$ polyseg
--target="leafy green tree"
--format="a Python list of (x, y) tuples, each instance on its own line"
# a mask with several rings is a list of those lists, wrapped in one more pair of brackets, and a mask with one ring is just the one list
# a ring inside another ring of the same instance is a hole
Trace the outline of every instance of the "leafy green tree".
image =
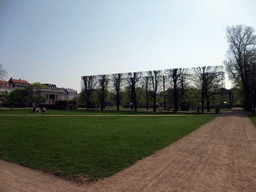
[(192, 110), (196, 110), (200, 105), (201, 99), (200, 101), (200, 97), (197, 96), (200, 95), (200, 90), (198, 88), (190, 86), (189, 88), (188, 86), (186, 90), (187, 94), (186, 92), (187, 97), (184, 98), (186, 103), (187, 103), (187, 104)]
[(11, 105), (11, 110), (13, 109), (13, 105), (16, 104), (26, 104), (30, 98), (29, 94), (27, 89), (16, 89), (11, 92), (10, 93), (7, 98), (8, 103)]
[(124, 103), (130, 103), (131, 101), (131, 95), (130, 86), (126, 86), (123, 91), (123, 96), (121, 101)]
[(8, 92), (6, 91), (2, 92), (0, 94), (0, 99), (2, 102), (2, 103), (6, 102), (8, 96)]
[(139, 103), (144, 103), (145, 102), (146, 90), (141, 87), (137, 86), (139, 87), (136, 87), (137, 101)]
[(41, 82), (36, 82), (34, 83), (33, 83), (27, 86), (26, 89), (30, 90), (28, 89), (33, 88), (35, 88), (33, 87), (45, 89), (49, 89), (49, 86), (48, 86), (44, 84), (39, 83)]
[(31, 101), (36, 103), (36, 107), (39, 103), (44, 103), (47, 99), (45, 97), (41, 96), (36, 96), (30, 95), (30, 101)]
[(33, 93), (33, 88), (35, 88), (39, 89), (39, 93), (41, 90), (42, 89), (49, 89), (49, 86), (48, 86), (44, 84), (39, 83), (41, 82), (36, 82), (34, 83), (33, 83), (29, 85), (25, 88), (28, 92), (29, 96), (28, 94), (29, 101), (33, 102), (37, 105), (36, 106), (40, 103), (42, 103), (46, 101), (47, 99), (45, 97), (41, 96), (34, 96)]
[(237, 84), (239, 85), (237, 85), (233, 88), (232, 89), (232, 95), (234, 96), (233, 101), (233, 105), (236, 106), (243, 106), (243, 101), (244, 93), (241, 87), (241, 85)]

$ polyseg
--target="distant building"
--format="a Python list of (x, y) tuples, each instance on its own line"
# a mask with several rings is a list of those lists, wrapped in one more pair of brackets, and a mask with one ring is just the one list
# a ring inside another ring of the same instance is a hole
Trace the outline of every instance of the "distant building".
[[(54, 104), (56, 100), (72, 100), (76, 95), (77, 97), (77, 91), (73, 90), (75, 89), (66, 88), (68, 89), (62, 88), (57, 88), (55, 84), (51, 84), (47, 83), (43, 85), (47, 85), (49, 88), (30, 87), (29, 90), (29, 92), (35, 96), (42, 96), (46, 98), (47, 99), (45, 103), (50, 104)], [(26, 87), (31, 84), (29, 82), (25, 80), (17, 79), (10, 78), (9, 81), (6, 81), (0, 80), (0, 93), (7, 91), (9, 93), (15, 89), (18, 88), (26, 88)]]
[(77, 91), (76, 91), (72, 89), (59, 88), (54, 84), (49, 84), (47, 83), (43, 85), (46, 85), (50, 88), (46, 89), (47, 88), (31, 87), (29, 88), (29, 92), (33, 94), (35, 96), (42, 96), (46, 98), (46, 104), (54, 104), (56, 100), (71, 100), (77, 95)]
[(14, 87), (7, 81), (0, 80), (0, 93), (7, 91), (9, 93), (15, 89), (15, 87)]
[(15, 89), (18, 88), (24, 88), (28, 86), (29, 84), (26, 80), (16, 79), (10, 78), (9, 81), (6, 81), (0, 80), (0, 93), (7, 91), (9, 93)]
[(66, 98), (65, 96), (66, 100), (70, 100), (74, 99), (77, 95), (77, 91), (73, 89), (67, 88), (65, 90)]
[(39, 97), (37, 96), (42, 96), (46, 98), (46, 102), (44, 103), (50, 104), (54, 104), (56, 100), (64, 100), (65, 98), (65, 90), (64, 90), (57, 88), (55, 84), (44, 84), (47, 85), (49, 87), (48, 89), (44, 88), (35, 87), (31, 87), (29, 88), (29, 92), (33, 94), (34, 96)]
[[(19, 88), (24, 88), (28, 86), (30, 84), (27, 81), (19, 79), (15, 79), (11, 78), (10, 79), (9, 81), (0, 80), (0, 94), (5, 93), (3, 92), (7, 92), (8, 94), (14, 90), (14, 89)], [(1, 101), (0, 101), (1, 104), (3, 102)]]

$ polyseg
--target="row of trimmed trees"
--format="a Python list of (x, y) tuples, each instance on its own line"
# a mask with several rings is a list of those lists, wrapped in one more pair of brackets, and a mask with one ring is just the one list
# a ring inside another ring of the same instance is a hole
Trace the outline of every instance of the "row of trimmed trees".
[[(222, 88), (224, 77), (223, 66), (206, 66), (204, 67), (196, 67), (191, 69), (183, 68), (179, 68), (164, 70), (156, 70), (143, 72), (120, 73), (108, 75), (82, 76), (82, 90), (81, 95), (84, 100), (87, 109), (92, 108), (92, 101), (97, 97), (102, 111), (105, 107), (105, 100), (108, 95), (111, 95), (116, 104), (117, 110), (120, 109), (121, 102), (125, 94), (128, 97), (131, 104), (131, 109), (137, 112), (138, 100), (142, 100), (148, 110), (150, 103), (153, 103), (153, 111), (156, 111), (158, 97), (161, 96), (164, 109), (169, 105), (173, 106), (175, 113), (180, 109), (185, 110), (188, 100), (198, 100), (197, 105), (201, 104), (202, 114), (206, 105), (208, 110), (210, 110), (211, 99), (220, 93), (220, 88)], [(199, 92), (201, 100), (198, 95), (192, 99), (191, 94), (192, 90)]]

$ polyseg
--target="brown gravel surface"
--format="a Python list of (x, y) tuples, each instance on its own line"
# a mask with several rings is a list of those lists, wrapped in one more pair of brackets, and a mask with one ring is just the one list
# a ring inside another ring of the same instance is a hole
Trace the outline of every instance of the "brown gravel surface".
[(0, 161), (0, 191), (84, 191), (163, 191), (238, 191), (256, 191), (256, 129), (250, 120), (241, 109), (236, 109), (222, 114), (212, 121), (204, 125), (192, 133), (169, 146), (144, 159), (137, 162), (136, 164), (113, 176), (94, 183), (79, 185), (73, 182), (64, 180), (49, 174), (27, 168), (11, 163)]

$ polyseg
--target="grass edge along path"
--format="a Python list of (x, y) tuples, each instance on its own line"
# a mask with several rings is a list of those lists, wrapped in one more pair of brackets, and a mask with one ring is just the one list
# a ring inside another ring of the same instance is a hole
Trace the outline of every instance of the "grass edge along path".
[(248, 114), (248, 116), (252, 122), (255, 126), (256, 128), (256, 115), (250, 114)]
[(110, 176), (133, 164), (137, 161), (150, 155), (174, 142), (215, 118), (217, 116), (199, 116), (155, 117), (148, 116), (138, 117), (126, 117), (116, 116), (98, 117), (65, 117), (38, 117), (28, 116), (18, 117), (0, 116), (1, 123), (0, 132), (0, 158), (14, 163), (52, 173), (68, 179), (77, 180), (80, 178), (87, 178), (88, 181), (93, 181)]

